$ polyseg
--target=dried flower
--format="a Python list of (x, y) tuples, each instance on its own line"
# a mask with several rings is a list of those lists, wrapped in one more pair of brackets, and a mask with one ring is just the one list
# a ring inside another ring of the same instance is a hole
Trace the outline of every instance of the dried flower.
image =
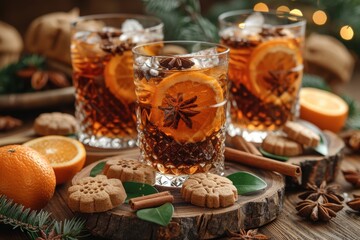
[(257, 233), (259, 231), (256, 229), (246, 231), (243, 229), (241, 229), (239, 233), (237, 233), (227, 230), (227, 232), (226, 233), (230, 240), (264, 240), (271, 239), (265, 235)]
[(356, 211), (360, 212), (360, 195), (358, 195), (354, 194), (353, 197), (354, 195), (354, 199), (350, 201), (349, 200), (346, 204), (351, 208)]
[(340, 186), (335, 184), (329, 185), (327, 187), (326, 181), (323, 181), (321, 185), (318, 187), (314, 184), (309, 184), (308, 182), (307, 186), (308, 190), (305, 192), (300, 194), (298, 198), (305, 200), (307, 199), (315, 201), (321, 196), (325, 198), (327, 202), (339, 204), (341, 204), (344, 199), (337, 191), (338, 190)]

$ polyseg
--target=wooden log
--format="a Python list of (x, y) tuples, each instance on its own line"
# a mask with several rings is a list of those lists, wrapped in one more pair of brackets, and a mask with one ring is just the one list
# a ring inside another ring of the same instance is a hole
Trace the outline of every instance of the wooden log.
[[(239, 196), (239, 200), (232, 206), (225, 208), (213, 209), (198, 207), (182, 201), (179, 188), (166, 188), (166, 190), (170, 190), (175, 199), (173, 204), (175, 209), (171, 223), (165, 227), (138, 219), (128, 204), (123, 204), (116, 208), (103, 213), (85, 214), (81, 215), (87, 219), (87, 227), (93, 235), (113, 239), (210, 239), (222, 236), (226, 230), (237, 231), (241, 228), (256, 228), (266, 224), (277, 218), (283, 207), (283, 202), (285, 190), (285, 180), (283, 176), (277, 173), (249, 168), (236, 163), (226, 162), (225, 169), (225, 175), (240, 171), (247, 171), (257, 175), (266, 181), (268, 185), (266, 189), (255, 194), (246, 196)], [(79, 173), (75, 176), (73, 180), (87, 176), (91, 170), (98, 162), (94, 162), (86, 167)], [(164, 187), (158, 187), (158, 189), (164, 189)]]

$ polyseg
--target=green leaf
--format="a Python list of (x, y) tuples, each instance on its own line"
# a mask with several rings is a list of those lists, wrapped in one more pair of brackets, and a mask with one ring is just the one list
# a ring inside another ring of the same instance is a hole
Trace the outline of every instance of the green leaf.
[(90, 176), (93, 177), (94, 177), (102, 172), (105, 166), (106, 162), (107, 161), (101, 161), (103, 162), (100, 162), (93, 167), (90, 172)]
[(237, 189), (239, 195), (251, 194), (258, 191), (265, 189), (267, 187), (267, 183), (262, 179), (255, 175), (248, 172), (241, 171), (227, 176), (227, 178), (231, 180)]
[(137, 217), (143, 220), (155, 223), (164, 226), (168, 225), (171, 220), (174, 210), (174, 206), (170, 203), (166, 203), (156, 208), (150, 208), (138, 210), (136, 213)]
[(263, 156), (277, 160), (284, 161), (284, 162), (288, 160), (289, 158), (285, 156), (276, 155), (268, 152), (264, 150), (264, 149), (260, 147), (259, 150)]
[(131, 198), (138, 197), (155, 193), (159, 192), (158, 191), (156, 188), (148, 184), (135, 182), (124, 182), (123, 185), (127, 195), (127, 197), (125, 201), (127, 203)]

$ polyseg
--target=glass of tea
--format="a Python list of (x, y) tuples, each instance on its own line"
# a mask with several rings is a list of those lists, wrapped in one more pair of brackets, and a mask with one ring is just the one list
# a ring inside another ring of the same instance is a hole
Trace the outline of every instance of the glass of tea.
[(239, 135), (252, 142), (261, 142), (269, 132), (275, 132), (281, 129), (286, 121), (295, 119), (298, 114), (298, 93), (301, 86), (303, 67), (303, 50), (306, 21), (301, 17), (279, 12), (256, 12), (245, 10), (243, 11), (234, 11), (223, 13), (219, 17), (221, 43), (230, 48), (229, 70), (230, 92), (229, 100), (230, 108), (228, 133), (232, 136)]
[(228, 92), (227, 72), (228, 68), (228, 48), (218, 44), (193, 41), (168, 41), (139, 45), (133, 48), (135, 83), (135, 90), (138, 102), (137, 113), (138, 132), (139, 136), (138, 143), (141, 153), (141, 160), (152, 166), (158, 171), (156, 183), (163, 186), (181, 186), (188, 175), (203, 172), (212, 172), (222, 175), (224, 166), (224, 150), (226, 114), (226, 107)]
[(75, 88), (75, 115), (80, 125), (78, 136), (79, 140), (87, 145), (102, 148), (112, 148), (116, 149), (135, 146), (137, 137), (135, 109), (136, 99), (133, 75), (133, 60), (131, 48), (138, 44), (163, 40), (163, 24), (159, 19), (148, 16), (125, 14), (101, 14), (81, 17), (72, 23), (71, 55), (73, 70), (73, 80)]

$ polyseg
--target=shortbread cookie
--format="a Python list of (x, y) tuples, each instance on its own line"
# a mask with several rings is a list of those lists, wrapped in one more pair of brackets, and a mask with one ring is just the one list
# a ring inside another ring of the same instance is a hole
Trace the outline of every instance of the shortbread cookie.
[(34, 125), (34, 129), (37, 134), (42, 136), (51, 135), (67, 135), (76, 133), (78, 126), (76, 119), (71, 115), (69, 114), (57, 112), (52, 112), (54, 113), (44, 113), (39, 115), (35, 120)]
[(120, 156), (116, 156), (108, 159), (104, 168), (104, 174), (109, 178), (116, 178), (124, 182), (128, 181), (146, 183), (151, 185), (155, 184), (155, 175), (156, 173), (154, 169), (144, 163), (142, 163), (135, 159), (125, 158)]
[(190, 176), (183, 184), (181, 190), (181, 195), (185, 201), (197, 206), (203, 207), (214, 208), (225, 207), (233, 205), (238, 198), (237, 188), (232, 184), (232, 181), (224, 177), (217, 175), (209, 173), (198, 173)]
[(279, 136), (271, 134), (269, 134), (263, 141), (261, 147), (266, 151), (273, 154), (283, 156), (293, 156), (300, 155), (303, 151), (302, 145), (301, 144), (283, 136)]
[(320, 137), (316, 133), (302, 125), (298, 123), (290, 121), (288, 121), (283, 128), (283, 131), (287, 134), (288, 138), (289, 138), (297, 142), (310, 147), (315, 147), (319, 144), (320, 140)]
[(123, 186), (120, 180), (116, 179), (109, 179), (103, 175), (98, 175), (95, 177), (86, 177), (78, 180), (73, 186), (69, 187), (68, 192), (68, 205), (71, 210), (85, 213), (102, 212), (106, 211), (118, 206), (124, 202), (127, 196)]

